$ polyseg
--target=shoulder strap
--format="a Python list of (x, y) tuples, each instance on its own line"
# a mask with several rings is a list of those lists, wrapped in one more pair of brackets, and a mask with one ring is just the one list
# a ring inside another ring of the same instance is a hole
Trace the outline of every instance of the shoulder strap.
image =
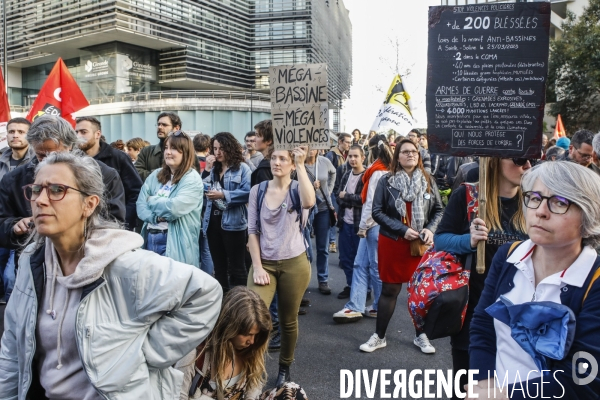
[(301, 212), (301, 208), (302, 208), (299, 191), (299, 185), (298, 181), (292, 180), (289, 191), (290, 191), (290, 195), (292, 203), (292, 207), (291, 208), (296, 211), (299, 215)]
[(262, 206), (268, 185), (268, 181), (264, 181), (259, 184), (259, 185), (257, 193), (257, 197), (256, 224), (257, 230), (260, 234), (261, 230), (260, 214), (262, 207)]
[(586, 291), (583, 298), (582, 303), (586, 300), (587, 296), (591, 289), (594, 283), (600, 276), (600, 267), (597, 267), (595, 271), (590, 282)]

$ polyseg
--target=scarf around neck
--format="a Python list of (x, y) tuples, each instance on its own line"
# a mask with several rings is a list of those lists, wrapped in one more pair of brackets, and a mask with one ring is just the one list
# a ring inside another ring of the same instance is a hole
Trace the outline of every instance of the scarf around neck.
[(406, 202), (411, 202), (412, 206), (411, 219), (410, 224), (411, 228), (418, 232), (422, 230), (425, 223), (424, 202), (424, 197), (427, 190), (427, 182), (425, 176), (419, 168), (415, 168), (411, 178), (402, 168), (388, 179), (388, 183), (395, 189), (399, 191), (399, 196), (395, 200), (395, 206), (401, 217), (407, 217)]
[(387, 171), (387, 168), (383, 162), (378, 159), (370, 165), (364, 173), (362, 179), (363, 184), (364, 184), (363, 188), (361, 192), (361, 196), (363, 204), (366, 203), (369, 183), (370, 179), (374, 172), (379, 171)]

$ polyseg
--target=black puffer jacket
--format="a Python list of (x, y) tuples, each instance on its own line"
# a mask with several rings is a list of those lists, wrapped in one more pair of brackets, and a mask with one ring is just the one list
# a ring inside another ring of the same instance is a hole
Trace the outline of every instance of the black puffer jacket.
[[(379, 233), (394, 240), (404, 236), (409, 227), (403, 223), (395, 205), (395, 200), (400, 196), (399, 191), (393, 188), (388, 182), (390, 175), (386, 175), (379, 180), (373, 199), (372, 214), (373, 220), (380, 225), (380, 229)], [(434, 179), (430, 178), (431, 187), (429, 192), (424, 193), (425, 221), (424, 227), (434, 234), (443, 214), (443, 206), (439, 192)]]
[[(16, 236), (13, 232), (13, 227), (20, 219), (31, 217), (32, 213), (30, 203), (25, 199), (22, 188), (23, 186), (34, 182), (35, 169), (38, 163), (38, 159), (34, 157), (31, 161), (6, 174), (0, 182), (0, 247), (16, 249), (22, 244), (18, 242), (26, 236)], [(105, 190), (108, 212), (120, 222), (125, 223), (125, 195), (122, 183), (117, 172), (100, 161), (96, 161), (99, 165), (102, 173)]]

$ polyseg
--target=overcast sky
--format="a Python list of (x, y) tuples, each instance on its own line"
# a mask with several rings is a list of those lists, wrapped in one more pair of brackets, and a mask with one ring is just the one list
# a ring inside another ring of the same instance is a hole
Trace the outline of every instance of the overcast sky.
[(348, 134), (357, 127), (364, 135), (368, 132), (395, 74), (398, 57), (398, 68), (401, 74), (409, 73), (405, 78), (405, 85), (416, 106), (413, 112), (417, 119), (417, 127), (426, 127), (425, 98), (427, 55), (427, 24), (428, 6), (433, 5), (440, 5), (440, 0), (344, 0), (344, 4), (349, 11), (352, 25), (353, 55), (353, 83), (351, 89), (351, 98), (344, 102), (342, 113), (342, 126)]

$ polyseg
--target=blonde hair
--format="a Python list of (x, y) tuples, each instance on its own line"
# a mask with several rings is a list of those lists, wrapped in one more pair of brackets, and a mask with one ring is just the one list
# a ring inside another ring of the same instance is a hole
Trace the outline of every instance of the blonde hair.
[(198, 359), (204, 353), (208, 353), (211, 370), (211, 378), (216, 384), (218, 390), (224, 391), (228, 377), (225, 373), (225, 369), (233, 362), (232, 357), (235, 351), (231, 341), (238, 335), (247, 335), (254, 327), (258, 327), (259, 331), (254, 340), (253, 344), (237, 353), (243, 362), (241, 374), (246, 383), (248, 389), (261, 388), (266, 382), (265, 354), (267, 350), (269, 337), (272, 327), (271, 317), (268, 308), (262, 299), (256, 293), (244, 286), (236, 286), (225, 295), (219, 317), (215, 326), (206, 341), (206, 345), (199, 354)]
[[(499, 192), (500, 180), (502, 176), (501, 158), (495, 157), (487, 157), (488, 176), (486, 190), (486, 197), (488, 201), (486, 203), (486, 215), (485, 222), (490, 230), (504, 230), (501, 224), (501, 213), (499, 197)], [(511, 219), (511, 225), (517, 230), (521, 232), (526, 232), (526, 226), (523, 209), (523, 199), (521, 187), (518, 188), (518, 207), (517, 211)]]

